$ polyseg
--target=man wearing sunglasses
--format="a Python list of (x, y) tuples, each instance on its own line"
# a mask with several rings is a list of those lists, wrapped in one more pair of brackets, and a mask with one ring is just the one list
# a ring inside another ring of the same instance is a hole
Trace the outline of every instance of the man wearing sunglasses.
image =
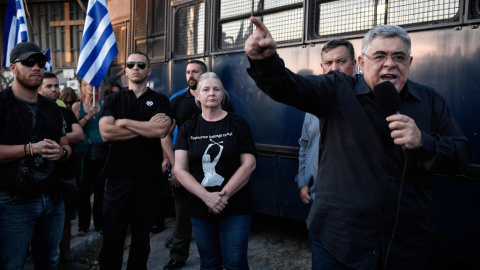
[(59, 161), (67, 159), (71, 152), (65, 132), (61, 112), (57, 104), (38, 94), (38, 89), (42, 82), (44, 74), (44, 67), (47, 60), (38, 46), (34, 43), (24, 42), (15, 46), (10, 53), (10, 69), (14, 76), (13, 85), (0, 93), (0, 269), (22, 269), (30, 245), (33, 259), (36, 269), (57, 269), (58, 259), (59, 254), (58, 249), (62, 235), (64, 219), (64, 206), (62, 197), (58, 190), (59, 179), (52, 171)]
[(132, 237), (127, 269), (147, 269), (147, 263), (150, 250), (150, 240), (149, 236), (153, 223), (154, 216), (160, 207), (162, 190), (162, 173), (159, 169), (159, 164), (163, 163), (163, 151), (159, 139), (166, 136), (172, 123), (170, 116), (170, 104), (167, 97), (152, 90), (147, 87), (147, 78), (151, 73), (148, 56), (143, 53), (139, 52), (133, 52), (128, 56), (125, 72), (128, 82), (128, 91), (121, 91), (109, 96), (105, 101), (99, 124), (100, 133), (104, 141), (112, 143), (110, 152), (102, 172), (108, 178), (104, 196), (103, 220), (103, 245), (100, 254), (100, 269), (122, 269), (124, 240), (127, 232), (128, 223), (130, 224)]

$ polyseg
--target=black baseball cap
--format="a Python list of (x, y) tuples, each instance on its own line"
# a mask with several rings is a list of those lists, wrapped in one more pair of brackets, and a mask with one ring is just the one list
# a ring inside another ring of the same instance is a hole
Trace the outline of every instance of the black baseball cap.
[(29, 59), (28, 58), (33, 55), (37, 55), (47, 61), (46, 57), (41, 50), (39, 46), (34, 43), (30, 42), (22, 42), (18, 44), (11, 50), (10, 57), (10, 63), (14, 63), (16, 61)]

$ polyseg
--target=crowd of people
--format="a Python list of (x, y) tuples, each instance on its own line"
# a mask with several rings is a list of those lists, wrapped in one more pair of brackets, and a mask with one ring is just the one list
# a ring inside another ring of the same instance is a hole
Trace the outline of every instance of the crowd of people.
[[(85, 236), (89, 231), (93, 214), (93, 228), (103, 234), (103, 242), (99, 257), (100, 269), (122, 270), (125, 237), (130, 227), (131, 241), (127, 269), (146, 269), (150, 250), (150, 233), (163, 222), (161, 213), (163, 185), (170, 174), (175, 203), (175, 227), (171, 242), (170, 260), (164, 266), (164, 270), (178, 269), (185, 265), (193, 232), (200, 257), (200, 270), (249, 269), (247, 249), (253, 210), (253, 199), (249, 179), (256, 166), (256, 149), (250, 126), (242, 116), (235, 113), (221, 79), (200, 60), (189, 61), (186, 68), (187, 87), (169, 98), (148, 88), (147, 80), (152, 71), (149, 57), (143, 52), (130, 52), (125, 65), (126, 88), (113, 81), (105, 85), (105, 99), (99, 99), (92, 86), (82, 79), (79, 95), (71, 88), (59, 89), (59, 81), (54, 73), (44, 71), (46, 57), (35, 43), (25, 42), (14, 47), (10, 54), (10, 69), (14, 75), (14, 84), (0, 93), (0, 269), (22, 269), (29, 249), (37, 269), (57, 269), (59, 263), (68, 269), (85, 269), (85, 265), (73, 261), (70, 253), (71, 221), (78, 214), (78, 236)], [(322, 47), (320, 64), (324, 74), (303, 76), (290, 71), (276, 52), (277, 45), (266, 26), (257, 18), (251, 17), (256, 29), (244, 44), (250, 67), (246, 70), (260, 89), (276, 101), (307, 111), (300, 140), (299, 171), (296, 180), (302, 202), (312, 205), (307, 221), (312, 258), (312, 269), (424, 269), (426, 253), (426, 209), (430, 201), (434, 173), (454, 174), (464, 172), (473, 160), (471, 147), (450, 113), (443, 97), (430, 87), (408, 80), (409, 69), (412, 62), (410, 38), (405, 30), (398, 26), (382, 25), (372, 28), (364, 37), (360, 56), (356, 60), (352, 44), (345, 40), (331, 40)], [(400, 101), (394, 114), (384, 112), (375, 97), (376, 86), (387, 82)], [(358, 62), (363, 74), (354, 74)]]

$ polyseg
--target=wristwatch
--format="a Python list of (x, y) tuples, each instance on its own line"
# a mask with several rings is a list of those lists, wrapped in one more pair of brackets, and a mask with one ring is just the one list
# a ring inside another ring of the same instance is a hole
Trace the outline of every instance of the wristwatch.
[(66, 159), (68, 156), (68, 150), (64, 147), (62, 147), (63, 152), (62, 155), (61, 159)]

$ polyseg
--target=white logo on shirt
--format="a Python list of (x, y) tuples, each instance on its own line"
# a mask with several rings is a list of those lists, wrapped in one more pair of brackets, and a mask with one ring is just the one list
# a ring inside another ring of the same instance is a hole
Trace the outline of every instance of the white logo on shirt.
[(146, 104), (148, 106), (152, 106), (153, 105), (153, 101), (147, 101)]
[[(215, 172), (215, 168), (221, 156), (223, 149), (222, 141), (218, 143), (210, 139), (211, 142), (206, 149), (203, 155), (202, 160), (202, 165), (204, 173), (204, 178), (200, 185), (206, 187), (217, 186), (221, 186), (225, 178)], [(219, 146), (219, 151), (217, 155), (212, 162), (211, 157), (207, 152), (210, 148), (215, 145)]]

